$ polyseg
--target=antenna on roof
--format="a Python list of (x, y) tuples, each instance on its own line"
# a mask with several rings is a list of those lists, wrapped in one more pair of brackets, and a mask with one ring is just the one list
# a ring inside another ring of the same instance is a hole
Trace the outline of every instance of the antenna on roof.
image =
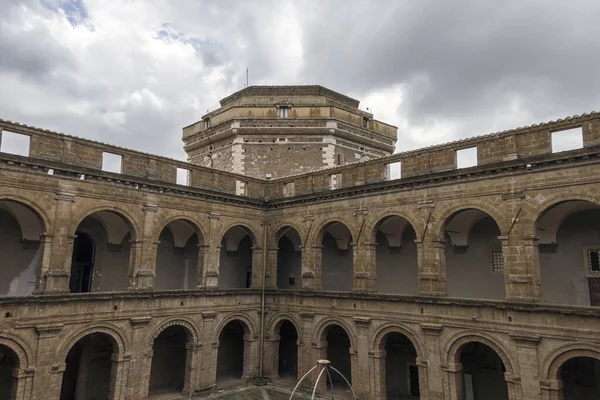
[(246, 87), (250, 86), (249, 85), (249, 75), (248, 66), (246, 69)]

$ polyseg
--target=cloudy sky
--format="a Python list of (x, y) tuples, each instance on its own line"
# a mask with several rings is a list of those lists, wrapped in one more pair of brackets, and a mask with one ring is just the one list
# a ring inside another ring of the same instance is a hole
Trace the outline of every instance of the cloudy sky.
[(375, 118), (399, 126), (397, 150), (411, 149), (600, 109), (600, 0), (496, 0), (492, 1), (307, 0), (0, 0), (0, 118), (6, 119), (185, 160), (181, 139), (181, 127), (196, 121), (221, 98), (244, 87), (246, 66), (250, 70), (250, 84), (319, 84), (355, 97), (374, 112)]

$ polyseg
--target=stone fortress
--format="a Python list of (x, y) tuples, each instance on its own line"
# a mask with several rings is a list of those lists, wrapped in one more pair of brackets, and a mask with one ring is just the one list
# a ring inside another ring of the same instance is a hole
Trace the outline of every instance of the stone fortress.
[[(350, 379), (359, 399), (492, 400), (600, 399), (600, 114), (593, 113), (392, 155), (397, 128), (373, 119), (373, 114), (359, 109), (358, 101), (320, 86), (251, 86), (221, 100), (221, 106), (182, 130), (188, 163), (7, 121), (0, 121), (0, 399), (170, 399), (211, 396), (223, 389), (262, 379), (288, 389), (321, 358), (327, 358)], [(25, 143), (26, 150), (10, 150), (13, 139)], [(348, 394), (334, 381), (339, 397)]]

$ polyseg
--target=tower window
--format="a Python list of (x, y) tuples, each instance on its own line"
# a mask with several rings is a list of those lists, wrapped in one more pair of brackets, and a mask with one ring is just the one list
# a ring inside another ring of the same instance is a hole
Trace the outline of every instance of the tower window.
[(278, 108), (278, 116), (281, 118), (289, 118), (289, 114), (290, 108), (288, 107), (283, 106)]
[(369, 119), (370, 118), (364, 117), (363, 118), (363, 128), (367, 128), (368, 127)]
[(204, 120), (205, 124), (205, 128), (207, 129), (211, 127), (211, 122), (210, 118), (207, 118)]

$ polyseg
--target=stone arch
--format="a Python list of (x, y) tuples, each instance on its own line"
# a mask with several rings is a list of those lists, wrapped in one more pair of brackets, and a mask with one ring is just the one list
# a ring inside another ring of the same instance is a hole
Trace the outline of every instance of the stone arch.
[(72, 237), (75, 235), (77, 229), (84, 219), (95, 213), (102, 211), (112, 212), (120, 216), (129, 226), (132, 240), (137, 240), (140, 230), (136, 217), (128, 211), (123, 208), (113, 205), (103, 205), (87, 209), (74, 218), (69, 233)]
[(272, 231), (271, 239), (270, 241), (272, 247), (277, 247), (278, 243), (282, 236), (286, 233), (284, 230), (286, 228), (292, 228), (297, 232), (300, 237), (301, 241), (301, 246), (305, 246), (304, 240), (303, 229), (300, 228), (299, 225), (294, 222), (282, 222), (275, 227)]
[(186, 331), (188, 335), (188, 339), (191, 339), (191, 343), (198, 343), (199, 331), (195, 325), (191, 320), (180, 317), (176, 317), (162, 322), (156, 327), (153, 330), (148, 336), (147, 344), (148, 348), (152, 348), (154, 341), (163, 331), (172, 326), (179, 326), (183, 327)]
[(412, 215), (408, 212), (404, 211), (398, 211), (390, 210), (376, 215), (371, 218), (369, 222), (365, 228), (365, 232), (369, 232), (369, 240), (372, 242), (376, 242), (375, 237), (380, 226), (387, 218), (394, 217), (399, 217), (405, 219), (415, 231), (418, 239), (423, 235), (424, 227), (423, 228), (424, 223), (418, 219), (416, 215)]
[(3, 345), (9, 348), (17, 355), (19, 362), (19, 368), (28, 368), (33, 360), (31, 351), (24, 341), (17, 337), (13, 335), (9, 335), (5, 333), (0, 333), (0, 345)]
[(235, 227), (239, 227), (245, 230), (250, 237), (252, 241), (252, 247), (260, 247), (259, 239), (259, 235), (257, 233), (256, 229), (251, 226), (251, 225), (244, 222), (237, 222), (233, 222), (227, 225), (220, 231), (219, 236), (219, 243), (222, 241), (224, 237), (230, 229)]
[(525, 229), (525, 234), (529, 236), (536, 235), (537, 227), (540, 220), (545, 214), (548, 211), (559, 204), (574, 201), (587, 201), (600, 207), (600, 194), (597, 196), (592, 196), (585, 194), (578, 194), (574, 195), (571, 193), (557, 193), (545, 197), (545, 201), (537, 205), (531, 212), (530, 219), (527, 221)]
[(10, 201), (21, 204), (29, 209), (37, 216), (40, 222), (42, 230), (42, 233), (52, 232), (52, 219), (48, 215), (44, 208), (35, 202), (30, 199), (20, 196), (9, 194), (0, 194), (0, 201)]
[(345, 226), (349, 231), (352, 239), (355, 240), (354, 224), (348, 221), (343, 218), (329, 218), (316, 224), (318, 228), (315, 231), (313, 240), (309, 240), (308, 242), (314, 244), (312, 245), (320, 246), (323, 240), (323, 236), (328, 227), (335, 223), (339, 223)]
[(415, 348), (417, 354), (417, 358), (424, 359), (424, 354), (423, 350), (424, 346), (422, 340), (413, 330), (403, 324), (392, 322), (379, 326), (373, 335), (372, 346), (372, 351), (379, 351), (384, 350), (385, 344), (384, 338), (391, 333), (398, 333), (403, 335), (409, 339)]
[(585, 343), (573, 343), (561, 347), (551, 353), (546, 359), (542, 365), (541, 374), (539, 374), (547, 380), (556, 381), (560, 380), (560, 370), (564, 363), (573, 358), (582, 357), (593, 358), (600, 361), (600, 347)]
[(282, 324), (286, 321), (290, 322), (296, 330), (298, 334), (298, 339), (301, 340), (301, 328), (302, 324), (295, 316), (290, 313), (285, 312), (278, 314), (273, 318), (271, 320), (266, 331), (271, 339), (276, 339), (279, 334), (279, 330)]
[(466, 211), (472, 209), (478, 210), (487, 214), (494, 220), (502, 235), (508, 232), (509, 226), (503, 213), (496, 208), (481, 202), (467, 202), (465, 203), (453, 204), (440, 208), (439, 212), (434, 211), (433, 215), (436, 217), (432, 231), (438, 239), (444, 239), (446, 226), (454, 216), (458, 214), (462, 211)]
[(130, 353), (130, 345), (127, 339), (127, 335), (122, 330), (122, 329), (112, 324), (103, 324), (101, 325), (93, 325), (82, 328), (70, 335), (68, 340), (59, 348), (54, 358), (54, 365), (60, 365), (64, 363), (70, 350), (79, 340), (88, 335), (95, 333), (103, 333), (109, 336), (115, 345), (118, 355), (125, 355)]
[(171, 215), (164, 219), (159, 223), (157, 225), (158, 228), (155, 231), (153, 236), (155, 241), (158, 241), (161, 234), (164, 229), (168, 227), (169, 224), (175, 221), (182, 221), (186, 222), (191, 225), (195, 232), (198, 236), (200, 242), (205, 241), (206, 237), (204, 233), (206, 230), (198, 220), (188, 216), (180, 214)]
[(464, 332), (456, 335), (450, 340), (448, 342), (449, 344), (445, 346), (446, 364), (459, 364), (461, 352), (464, 345), (471, 342), (475, 342), (483, 344), (489, 347), (499, 356), (503, 363), (507, 373), (512, 374), (517, 374), (515, 367), (518, 364), (508, 356), (509, 352), (501, 345), (500, 345), (498, 340), (490, 336), (472, 332)]
[(219, 321), (215, 328), (214, 336), (215, 342), (218, 342), (220, 334), (224, 327), (229, 323), (233, 321), (239, 321), (244, 329), (244, 334), (249, 336), (251, 338), (257, 338), (258, 336), (255, 325), (250, 318), (243, 314), (235, 313), (228, 315)]
[(351, 351), (356, 351), (357, 347), (356, 338), (356, 333), (354, 329), (342, 319), (335, 317), (328, 317), (319, 322), (316, 327), (313, 334), (312, 339), (313, 344), (318, 343), (325, 341), (326, 332), (329, 327), (333, 325), (338, 325), (345, 330), (350, 340)]

